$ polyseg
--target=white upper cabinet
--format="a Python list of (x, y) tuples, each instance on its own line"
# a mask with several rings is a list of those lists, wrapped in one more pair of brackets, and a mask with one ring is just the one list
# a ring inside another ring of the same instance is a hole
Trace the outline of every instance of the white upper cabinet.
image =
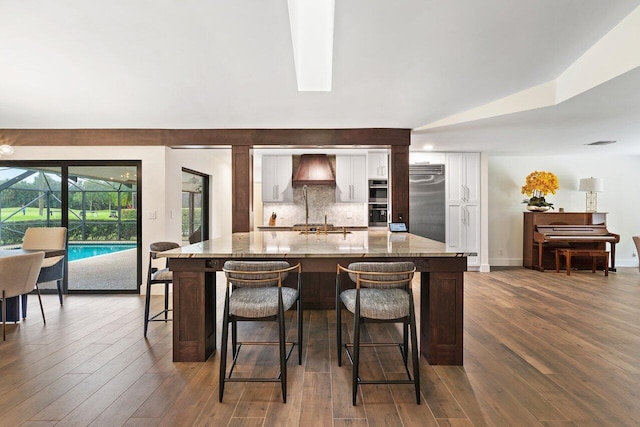
[(388, 179), (388, 154), (385, 152), (368, 152), (368, 179)]
[(367, 186), (366, 169), (366, 155), (336, 155), (336, 203), (366, 203)]
[(262, 158), (262, 200), (264, 203), (285, 202), (289, 203), (293, 201), (292, 174), (292, 155), (264, 155)]
[(451, 202), (474, 203), (479, 203), (480, 197), (480, 157), (479, 153), (446, 153), (446, 174), (447, 200)]

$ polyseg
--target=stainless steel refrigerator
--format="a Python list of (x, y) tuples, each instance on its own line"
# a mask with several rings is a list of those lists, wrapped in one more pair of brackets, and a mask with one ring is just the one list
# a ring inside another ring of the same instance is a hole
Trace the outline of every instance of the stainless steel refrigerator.
[(409, 230), (412, 234), (416, 234), (437, 241), (445, 243), (445, 166), (440, 164), (410, 164), (409, 169), (410, 224)]

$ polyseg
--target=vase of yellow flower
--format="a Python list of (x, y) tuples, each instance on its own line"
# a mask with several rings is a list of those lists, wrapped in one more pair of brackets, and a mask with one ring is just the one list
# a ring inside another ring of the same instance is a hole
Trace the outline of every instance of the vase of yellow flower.
[(552, 194), (556, 194), (556, 190), (559, 188), (557, 176), (551, 172), (541, 171), (534, 171), (527, 176), (525, 183), (521, 190), (521, 194), (525, 194), (530, 197), (522, 202), (527, 204), (527, 209), (531, 211), (545, 211), (553, 208), (553, 203), (550, 203), (545, 200), (545, 196), (550, 193)]

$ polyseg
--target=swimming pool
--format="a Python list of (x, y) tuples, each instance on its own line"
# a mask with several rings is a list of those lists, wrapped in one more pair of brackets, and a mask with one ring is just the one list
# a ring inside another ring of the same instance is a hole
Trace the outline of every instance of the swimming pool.
[(136, 248), (136, 243), (116, 244), (78, 244), (70, 243), (68, 249), (68, 261), (74, 261), (91, 257), (108, 254), (124, 250)]

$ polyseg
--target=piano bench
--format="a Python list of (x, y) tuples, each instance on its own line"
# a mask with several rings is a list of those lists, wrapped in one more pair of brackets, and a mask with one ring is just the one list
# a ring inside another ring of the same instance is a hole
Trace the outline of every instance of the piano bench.
[(604, 258), (604, 268), (605, 276), (608, 276), (609, 266), (609, 251), (594, 249), (567, 249), (563, 248), (561, 249), (556, 249), (555, 254), (556, 272), (560, 272), (560, 256), (565, 256), (566, 274), (570, 276), (571, 266), (571, 260), (572, 256), (588, 256), (592, 257), (592, 273), (595, 273), (596, 267), (596, 262), (599, 257)]

